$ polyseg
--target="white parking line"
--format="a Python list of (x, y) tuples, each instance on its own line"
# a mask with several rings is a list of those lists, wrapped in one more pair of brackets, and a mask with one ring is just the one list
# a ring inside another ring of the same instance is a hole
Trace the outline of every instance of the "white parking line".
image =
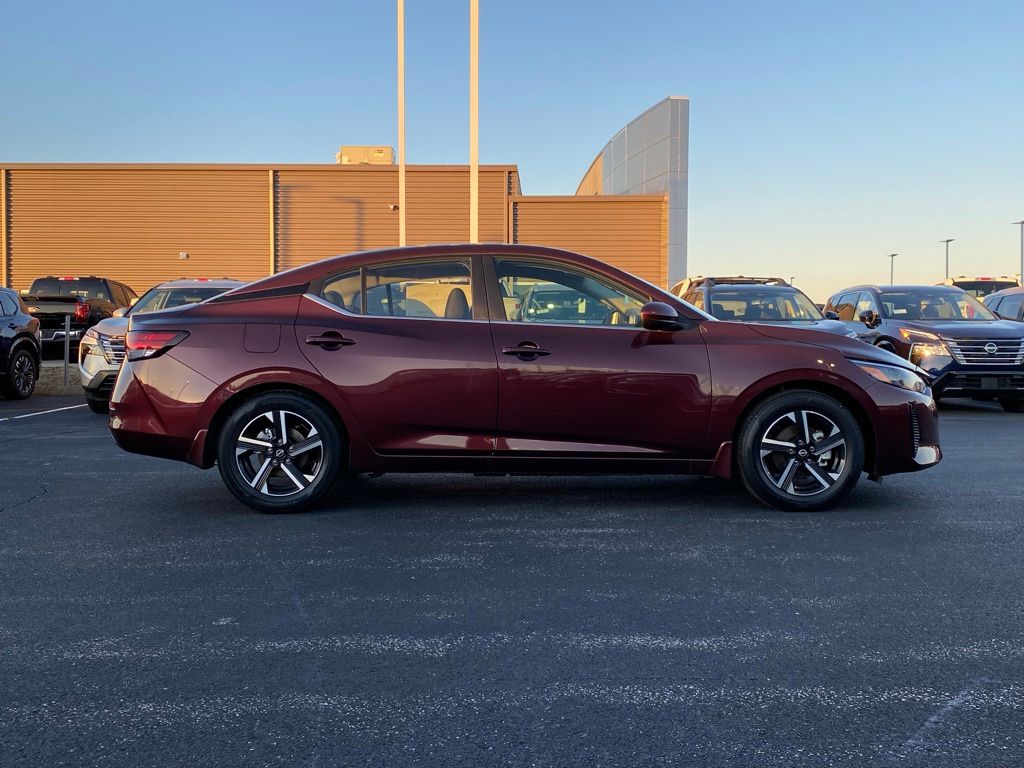
[(10, 420), (22, 419), (34, 416), (42, 415), (79, 408), (86, 407), (86, 404), (77, 405), (64, 407), (42, 411), (23, 414), (15, 416), (0, 418), (0, 422), (4, 422)]

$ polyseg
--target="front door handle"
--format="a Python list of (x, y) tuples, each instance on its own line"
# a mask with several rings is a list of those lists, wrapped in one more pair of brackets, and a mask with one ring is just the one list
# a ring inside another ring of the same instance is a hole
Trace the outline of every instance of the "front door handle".
[(525, 361), (530, 361), (542, 356), (546, 356), (551, 354), (550, 350), (543, 348), (534, 342), (530, 341), (525, 341), (513, 346), (507, 346), (502, 349), (502, 353), (506, 355), (513, 355)]
[(307, 344), (319, 346), (326, 351), (333, 351), (345, 346), (356, 344), (354, 340), (346, 338), (340, 333), (333, 331), (327, 331), (320, 335), (311, 335), (306, 337), (305, 342)]

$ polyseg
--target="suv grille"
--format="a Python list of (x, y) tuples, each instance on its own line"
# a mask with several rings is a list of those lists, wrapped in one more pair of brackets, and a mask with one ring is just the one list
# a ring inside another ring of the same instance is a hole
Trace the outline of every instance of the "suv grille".
[(972, 365), (1019, 365), (1024, 363), (1024, 339), (985, 339), (943, 339), (957, 363)]
[(125, 336), (111, 336), (103, 334), (99, 334), (100, 343), (105, 358), (108, 363), (120, 365), (125, 357)]

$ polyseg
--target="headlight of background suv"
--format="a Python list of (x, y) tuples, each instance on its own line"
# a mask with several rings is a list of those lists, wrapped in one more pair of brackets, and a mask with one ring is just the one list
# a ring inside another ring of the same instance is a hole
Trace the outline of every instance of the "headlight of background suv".
[(879, 381), (908, 390), (921, 393), (928, 392), (928, 383), (918, 374), (904, 368), (869, 362), (852, 361), (863, 371)]
[(931, 370), (943, 368), (951, 362), (952, 356), (944, 342), (935, 334), (916, 330), (901, 328), (900, 334), (903, 340), (911, 344), (909, 359), (914, 365), (920, 365), (925, 360), (925, 368)]
[(89, 328), (82, 337), (79, 347), (79, 361), (82, 362), (87, 355), (94, 355), (105, 358), (104, 352), (100, 343), (99, 335), (95, 329)]

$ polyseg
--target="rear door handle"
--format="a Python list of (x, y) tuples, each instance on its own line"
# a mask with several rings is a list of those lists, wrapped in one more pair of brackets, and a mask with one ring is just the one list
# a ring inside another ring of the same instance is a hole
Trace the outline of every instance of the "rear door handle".
[(326, 351), (333, 351), (339, 349), (344, 346), (354, 345), (356, 342), (343, 336), (342, 334), (334, 331), (327, 331), (320, 335), (311, 335), (306, 337), (305, 342), (307, 344), (319, 346)]
[(507, 346), (502, 349), (502, 353), (506, 355), (512, 355), (518, 357), (522, 360), (527, 361), (533, 360), (538, 357), (550, 355), (551, 351), (541, 347), (533, 341), (525, 341), (513, 346)]

